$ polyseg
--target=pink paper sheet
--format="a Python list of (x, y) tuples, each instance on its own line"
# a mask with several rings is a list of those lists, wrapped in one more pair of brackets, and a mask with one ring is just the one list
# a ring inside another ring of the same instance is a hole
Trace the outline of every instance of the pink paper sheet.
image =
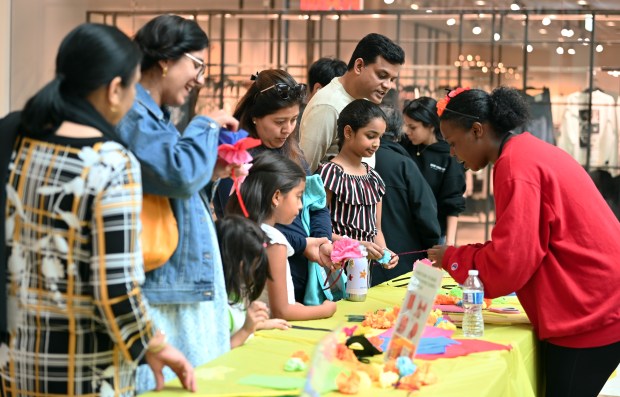
[(454, 339), (461, 343), (448, 346), (445, 354), (426, 354), (416, 355), (417, 359), (432, 360), (440, 358), (450, 358), (464, 356), (474, 353), (498, 350), (510, 350), (513, 348), (509, 345), (504, 345), (487, 341), (474, 339)]

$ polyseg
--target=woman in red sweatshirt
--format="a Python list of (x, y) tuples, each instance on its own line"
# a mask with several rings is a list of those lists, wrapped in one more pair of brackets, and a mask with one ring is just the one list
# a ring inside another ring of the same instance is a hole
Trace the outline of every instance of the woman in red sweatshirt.
[(477, 269), (485, 286), (485, 295), (490, 298), (516, 292), (542, 344), (542, 363), (546, 380), (546, 397), (579, 397), (596, 396), (620, 361), (620, 224), (584, 169), (565, 152), (527, 133), (516, 135), (509, 132), (526, 121), (528, 114), (527, 106), (518, 90), (501, 86), (489, 94), (482, 90), (456, 89), (438, 103), (442, 133), (451, 148), (451, 153), (467, 168), (478, 171), (492, 162), (496, 215), (496, 223), (489, 242), (458, 247), (436, 246), (429, 250), (429, 258), (448, 271), (457, 282), (464, 283), (469, 269)]

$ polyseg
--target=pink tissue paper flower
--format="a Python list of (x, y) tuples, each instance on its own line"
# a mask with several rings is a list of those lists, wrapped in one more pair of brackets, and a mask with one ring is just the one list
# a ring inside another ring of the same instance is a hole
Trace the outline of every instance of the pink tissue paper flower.
[(218, 148), (218, 155), (229, 164), (244, 164), (252, 161), (252, 156), (246, 151), (249, 149), (257, 146), (261, 144), (260, 139), (250, 138), (244, 138), (233, 144), (221, 144)]
[(360, 243), (356, 240), (348, 238), (344, 238), (333, 243), (333, 250), (331, 254), (331, 258), (332, 262), (337, 263), (342, 263), (349, 259), (356, 258), (360, 258), (364, 256), (361, 252), (360, 247)]

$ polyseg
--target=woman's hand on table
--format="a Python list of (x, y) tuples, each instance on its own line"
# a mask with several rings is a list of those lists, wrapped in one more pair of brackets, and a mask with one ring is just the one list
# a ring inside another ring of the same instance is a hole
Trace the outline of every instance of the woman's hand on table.
[(260, 324), (264, 322), (270, 318), (269, 310), (267, 305), (263, 302), (259, 301), (251, 302), (247, 309), (245, 323), (244, 321), (243, 329), (249, 334), (254, 333), (257, 329), (261, 329)]
[[(156, 390), (162, 390), (164, 386), (164, 377), (162, 371), (165, 366), (170, 367), (180, 380), (185, 389), (192, 392), (196, 392), (196, 384), (194, 374), (194, 370), (191, 364), (181, 352), (172, 346), (166, 343), (165, 336), (161, 336), (162, 340), (149, 343), (145, 357), (147, 363), (153, 372), (156, 382)], [(153, 337), (153, 339), (160, 338), (161, 334)]]
[(277, 318), (273, 318), (275, 319), (268, 319), (258, 324), (256, 330), (265, 330), (276, 329), (287, 330), (290, 328), (290, 324), (285, 320)]
[(434, 267), (443, 268), (442, 264), (442, 260), (445, 252), (448, 247), (448, 245), (436, 245), (429, 249), (428, 250), (427, 254), (429, 260), (433, 261), (433, 265)]

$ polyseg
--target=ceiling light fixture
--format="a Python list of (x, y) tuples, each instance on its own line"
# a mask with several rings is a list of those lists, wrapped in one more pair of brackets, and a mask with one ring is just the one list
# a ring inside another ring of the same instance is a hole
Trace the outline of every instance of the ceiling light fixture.
[(530, 44), (528, 44), (526, 48), (527, 52), (530, 53), (533, 51), (533, 46)]
[(513, 11), (519, 11), (521, 9), (521, 5), (517, 2), (515, 1), (510, 5), (510, 9)]
[(570, 38), (571, 37), (574, 35), (574, 32), (568, 23), (566, 23), (562, 29), (561, 31), (561, 35), (564, 37)]
[(589, 5), (587, 4), (589, 3), (585, 0), (578, 0), (577, 3), (578, 5), (583, 6)]
[(568, 48), (567, 53), (570, 55), (575, 55), (576, 53), (575, 49), (573, 47), (569, 47), (571, 48)]
[(494, 41), (498, 41), (502, 38), (501, 37), (500, 33), (494, 33)]
[(480, 35), (482, 31), (482, 28), (477, 24), (475, 24), (472, 29), (472, 33), (475, 35)]
[(564, 54), (564, 49), (561, 45), (556, 48), (556, 52), (559, 56), (560, 55)]
[(595, 49), (597, 50), (595, 51), (599, 53), (603, 52), (604, 48), (602, 44), (598, 44), (600, 45), (597, 45)]
[(413, 10), (417, 10), (419, 9), (419, 5), (415, 3), (412, 3), (410, 6), (411, 9)]
[(548, 17), (544, 17), (542, 20), (542, 25), (545, 26), (549, 26), (551, 23), (551, 19)]
[(393, 4), (394, 2), (394, 0), (384, 0), (384, 3), (388, 5)]
[(448, 26), (452, 26), (456, 24), (456, 19), (454, 18), (449, 18), (446, 22), (446, 23)]
[(544, 35), (548, 34), (547, 33), (547, 29), (542, 28), (540, 29), (539, 30), (539, 34)]
[(587, 14), (584, 18), (584, 26), (586, 31), (591, 32), (592, 32), (593, 28), (593, 15), (591, 14)]
[(486, 5), (486, 1), (482, 0), (476, 0), (475, 3), (475, 4), (479, 6), (483, 6)]

